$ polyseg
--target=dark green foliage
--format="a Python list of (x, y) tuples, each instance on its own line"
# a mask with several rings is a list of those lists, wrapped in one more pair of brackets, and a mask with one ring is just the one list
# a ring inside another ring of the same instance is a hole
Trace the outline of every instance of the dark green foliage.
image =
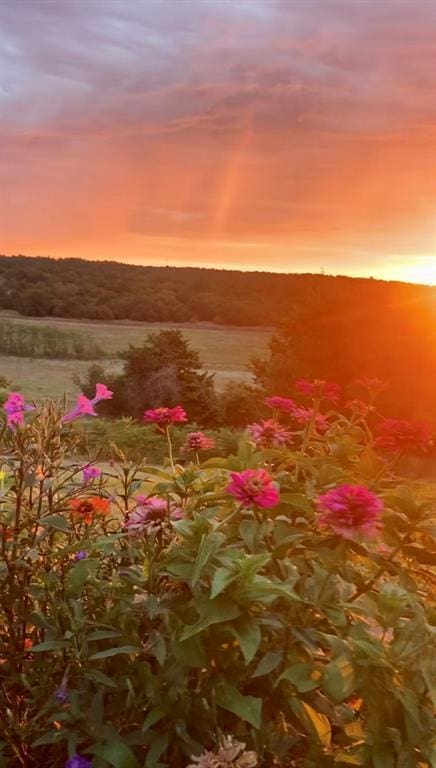
[[(63, 408), (52, 403), (28, 415), (19, 429), (0, 429), (2, 465), (0, 517), (0, 765), (5, 768), (63, 768), (75, 752), (92, 760), (93, 768), (184, 768), (207, 749), (200, 766), (263, 768), (431, 768), (434, 764), (434, 581), (428, 556), (436, 548), (433, 533), (434, 491), (409, 486), (386, 464), (381, 468), (368, 426), (332, 413), (328, 432), (321, 436), (305, 426), (294, 433), (294, 446), (264, 451), (244, 440), (232, 455), (154, 467), (119, 460), (101, 468), (100, 477), (84, 484), (82, 456), (78, 457), (77, 428), (62, 425)], [(382, 526), (371, 538), (357, 533), (358, 519), (350, 508), (349, 537), (343, 537), (333, 517), (325, 530), (318, 515), (316, 496), (343, 482), (368, 485), (384, 504)], [(239, 504), (227, 490), (230, 472), (265, 469), (281, 489), (279, 505)], [(248, 749), (244, 759), (223, 762), (214, 758), (224, 733)], [(159, 498), (167, 512), (146, 517), (140, 493)], [(129, 526), (140, 513), (142, 525), (134, 534)], [(78, 502), (93, 510), (89, 519), (78, 510)]]
[(197, 352), (192, 350), (180, 331), (176, 330), (165, 330), (158, 333), (148, 335), (143, 345), (139, 347), (130, 346), (120, 357), (124, 360), (124, 367), (121, 375), (113, 377), (107, 376), (100, 366), (93, 366), (89, 369), (87, 381), (83, 382), (78, 381), (86, 395), (92, 396), (96, 382), (104, 380), (114, 393), (113, 399), (105, 403), (102, 412), (107, 415), (118, 416), (129, 416), (141, 420), (146, 409), (164, 406), (172, 407), (183, 402), (189, 421), (204, 425), (216, 425), (219, 419), (218, 402), (214, 387), (213, 376), (204, 371)]
[(105, 356), (104, 350), (94, 340), (90, 334), (64, 330), (46, 325), (29, 325), (2, 319), (0, 323), (0, 355), (37, 358), (72, 359), (90, 360)]

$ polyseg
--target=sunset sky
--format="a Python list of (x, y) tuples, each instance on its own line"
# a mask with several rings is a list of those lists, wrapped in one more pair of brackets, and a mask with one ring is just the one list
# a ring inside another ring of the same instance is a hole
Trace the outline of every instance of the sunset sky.
[(0, 252), (119, 260), (133, 263), (212, 266), (277, 271), (320, 271), (436, 283), (436, 1), (430, 0), (3, 0), (1, 7), (0, 89), (1, 103)]

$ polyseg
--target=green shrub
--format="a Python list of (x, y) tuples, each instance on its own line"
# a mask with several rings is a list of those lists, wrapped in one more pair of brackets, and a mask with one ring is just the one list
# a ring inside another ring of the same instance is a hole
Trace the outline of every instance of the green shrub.
[[(303, 427), (281, 424), (293, 443), (269, 448), (242, 439), (235, 454), (159, 468), (119, 460), (94, 478), (83, 478), (83, 436), (77, 428), (65, 425), (59, 408), (51, 404), (39, 412), (19, 415), (27, 424), (2, 430), (0, 610), (0, 759), (7, 768), (63, 767), (74, 754), (92, 760), (93, 768), (184, 768), (207, 749), (200, 766), (311, 768), (419, 768), (435, 765), (432, 707), (435, 614), (430, 568), (435, 542), (430, 528), (435, 496), (423, 499), (394, 475), (394, 461), (386, 461), (363, 418), (330, 413), (317, 429), (316, 409)], [(104, 425), (94, 419), (89, 432), (110, 429), (122, 443), (125, 431), (141, 455), (145, 429), (126, 421)]]

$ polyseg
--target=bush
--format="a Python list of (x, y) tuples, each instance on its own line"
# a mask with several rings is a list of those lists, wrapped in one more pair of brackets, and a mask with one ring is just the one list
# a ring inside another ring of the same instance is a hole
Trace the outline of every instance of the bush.
[[(203, 753), (200, 766), (228, 767), (339, 768), (353, 764), (373, 768), (429, 768), (435, 761), (431, 699), (435, 619), (430, 568), (435, 543), (431, 533), (432, 490), (417, 491), (395, 476), (395, 462), (407, 446), (424, 440), (424, 431), (395, 423), (376, 440), (372, 425), (356, 412), (349, 418), (331, 411), (321, 417), (319, 391), (311, 409), (276, 409), (277, 422), (259, 424), (231, 455), (200, 461), (189, 457), (160, 469), (120, 460), (101, 472), (92, 462), (76, 459), (82, 436), (69, 424), (77, 410), (65, 418), (55, 404), (27, 414), (23, 400), (10, 398), (5, 406), (10, 427), (2, 427), (0, 645), (1, 660), (0, 757), (6, 767), (49, 766), (88, 765), (98, 768), (185, 768)], [(160, 421), (157, 425), (173, 454), (171, 441), (178, 429)]]

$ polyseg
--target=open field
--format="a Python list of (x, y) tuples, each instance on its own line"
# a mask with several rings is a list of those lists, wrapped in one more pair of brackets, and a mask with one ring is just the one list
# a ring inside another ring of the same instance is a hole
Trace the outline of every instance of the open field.
[[(46, 318), (23, 318), (11, 313), (0, 314), (17, 323), (32, 325), (40, 324), (89, 334), (107, 351), (108, 359), (95, 361), (111, 372), (120, 370), (122, 363), (115, 358), (118, 352), (131, 345), (140, 345), (148, 334), (166, 328), (179, 328), (194, 349), (198, 351), (206, 369), (216, 374), (216, 382), (219, 389), (229, 381), (237, 379), (250, 379), (246, 367), (253, 355), (264, 355), (272, 331), (261, 329), (248, 329), (212, 327), (203, 326), (118, 322), (80, 321)], [(55, 360), (0, 356), (0, 373), (17, 386), (29, 397), (38, 398), (52, 396), (57, 398), (66, 394), (70, 399), (76, 392), (76, 388), (72, 380), (73, 374), (83, 374), (93, 361), (63, 360)]]

